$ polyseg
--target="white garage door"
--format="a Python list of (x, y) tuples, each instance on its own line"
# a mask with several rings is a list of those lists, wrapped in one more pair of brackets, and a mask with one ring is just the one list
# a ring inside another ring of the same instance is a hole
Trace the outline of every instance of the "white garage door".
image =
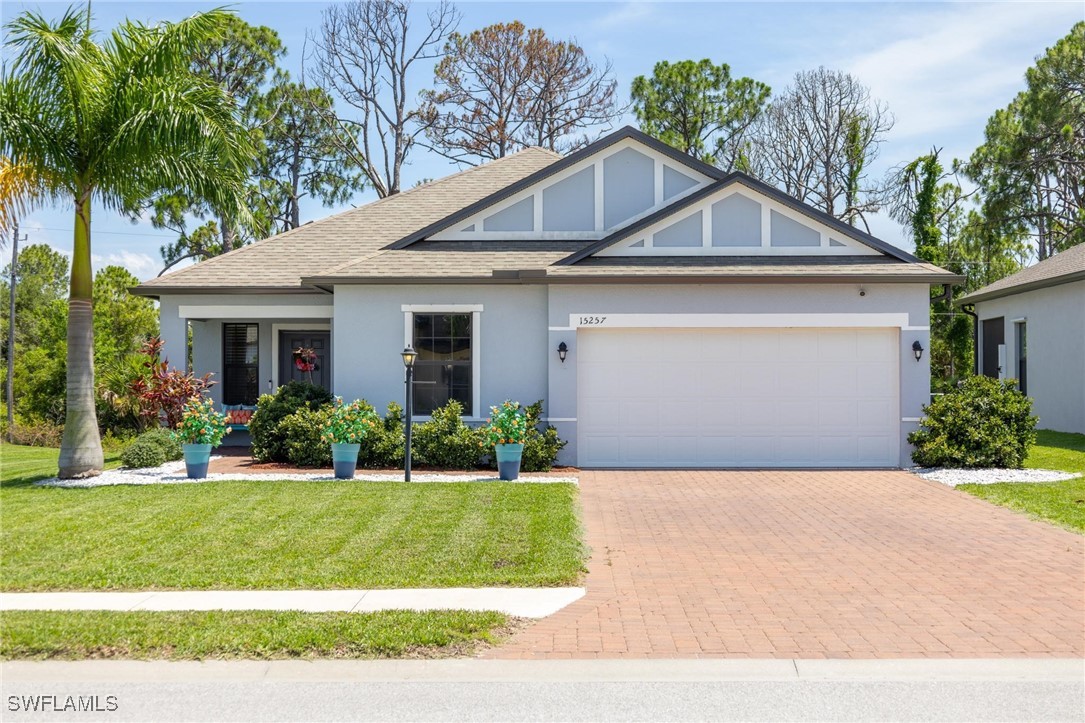
[(895, 466), (899, 464), (898, 329), (581, 329), (578, 333), (578, 459), (582, 467), (840, 467)]

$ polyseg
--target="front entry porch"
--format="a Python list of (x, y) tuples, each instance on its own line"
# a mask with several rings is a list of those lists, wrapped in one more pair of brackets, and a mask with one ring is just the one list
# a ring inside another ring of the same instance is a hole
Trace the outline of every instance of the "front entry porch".
[[(288, 381), (310, 381), (331, 390), (333, 383), (331, 305), (327, 296), (309, 297), (290, 305), (282, 304), (282, 297), (270, 297), (263, 304), (228, 304), (220, 297), (214, 305), (197, 303), (176, 305), (171, 309), (164, 303), (161, 312), (165, 356), (171, 366), (188, 369), (198, 376), (210, 373), (215, 384), (208, 393), (218, 407), (254, 407), (260, 395), (273, 392)], [(252, 441), (242, 425), (236, 425), (236, 430), (225, 439), (224, 446), (248, 446)], [(298, 349), (313, 349), (317, 362), (310, 372), (297, 363)], [(183, 345), (186, 339), (191, 340), (188, 349)]]

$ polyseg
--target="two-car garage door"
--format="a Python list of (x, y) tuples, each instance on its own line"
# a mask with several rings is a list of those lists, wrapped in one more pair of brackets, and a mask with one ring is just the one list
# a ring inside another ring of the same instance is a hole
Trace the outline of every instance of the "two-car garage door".
[(670, 329), (581, 329), (578, 333), (578, 459), (582, 467), (891, 467), (899, 464), (899, 330), (890, 328)]

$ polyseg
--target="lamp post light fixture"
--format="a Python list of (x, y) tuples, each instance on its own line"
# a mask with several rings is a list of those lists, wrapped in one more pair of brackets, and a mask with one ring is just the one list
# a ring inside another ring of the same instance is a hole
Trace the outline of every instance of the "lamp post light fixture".
[(562, 341), (559, 345), (557, 349), (558, 354), (560, 362), (563, 363), (566, 359), (568, 351), (568, 347), (566, 342)]
[(400, 353), (405, 367), (405, 384), (406, 388), (405, 411), (405, 482), (411, 481), (411, 441), (413, 406), (413, 368), (417, 355), (412, 346), (408, 346)]
[(912, 350), (914, 354), (916, 361), (919, 362), (922, 357), (924, 349), (920, 341), (917, 340), (912, 343)]

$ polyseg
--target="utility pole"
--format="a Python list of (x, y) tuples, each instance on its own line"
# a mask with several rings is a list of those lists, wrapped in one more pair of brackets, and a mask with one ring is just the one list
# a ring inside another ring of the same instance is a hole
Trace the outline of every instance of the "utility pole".
[(13, 387), (14, 370), (16, 301), (16, 290), (19, 236), (19, 228), (17, 220), (13, 225), (13, 235), (12, 256), (10, 266), (9, 293), (9, 319), (7, 365), (6, 388), (6, 400), (8, 435), (8, 442), (14, 442), (14, 410)]

